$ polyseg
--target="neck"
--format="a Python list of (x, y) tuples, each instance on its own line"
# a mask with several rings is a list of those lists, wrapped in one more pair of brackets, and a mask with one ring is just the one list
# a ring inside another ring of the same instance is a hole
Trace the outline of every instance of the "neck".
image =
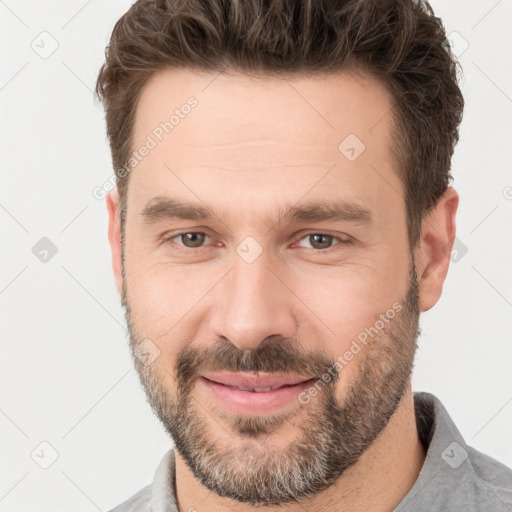
[[(290, 503), (279, 507), (280, 511), (292, 512), (315, 511), (329, 512), (333, 511), (340, 512), (356, 510), (362, 510), (370, 512), (391, 512), (402, 500), (413, 486), (423, 465), (425, 454), (417, 432), (412, 391), (409, 387), (397, 409), (384, 430), (354, 465), (350, 468), (330, 487), (321, 493), (297, 503)], [(242, 504), (228, 498), (221, 498), (207, 489), (196, 479), (179, 454), (175, 450), (176, 460), (176, 496), (179, 512), (191, 510), (217, 512), (228, 510), (241, 512), (267, 512), (275, 512), (276, 507), (254, 507), (247, 504)]]

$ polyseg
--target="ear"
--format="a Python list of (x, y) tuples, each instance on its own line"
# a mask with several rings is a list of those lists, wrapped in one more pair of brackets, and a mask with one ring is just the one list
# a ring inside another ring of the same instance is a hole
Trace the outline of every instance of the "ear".
[(119, 209), (119, 195), (117, 189), (114, 189), (107, 194), (106, 201), (109, 219), (108, 239), (111, 247), (112, 259), (112, 263), (116, 285), (119, 295), (121, 295), (123, 286), (122, 265), (121, 232)]
[(437, 303), (441, 295), (443, 286), (449, 267), (451, 253), (456, 233), (456, 214), (459, 201), (458, 193), (450, 186), (438, 201), (434, 209), (423, 219), (420, 245), (415, 250), (415, 258), (419, 282), (419, 308), (421, 312), (428, 311)]

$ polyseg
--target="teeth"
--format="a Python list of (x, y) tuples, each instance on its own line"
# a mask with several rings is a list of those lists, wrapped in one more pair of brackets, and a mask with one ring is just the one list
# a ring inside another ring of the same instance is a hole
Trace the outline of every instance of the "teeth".
[(254, 392), (265, 392), (280, 388), (281, 386), (272, 387), (272, 386), (261, 388), (255, 388), (239, 386), (233, 386), (237, 389)]

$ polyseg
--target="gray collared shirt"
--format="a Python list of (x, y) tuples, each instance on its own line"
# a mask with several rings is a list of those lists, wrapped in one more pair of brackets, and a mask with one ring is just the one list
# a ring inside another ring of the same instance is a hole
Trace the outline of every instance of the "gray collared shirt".
[[(443, 405), (434, 395), (424, 392), (414, 393), (416, 420), (419, 436), (426, 452), (426, 459), (416, 482), (404, 498), (393, 512), (493, 512), (512, 511), (512, 470), (499, 462), (467, 445)], [(175, 465), (174, 450), (170, 449), (164, 456), (155, 473), (153, 482), (122, 504), (110, 512), (179, 512), (176, 503), (175, 490)]]

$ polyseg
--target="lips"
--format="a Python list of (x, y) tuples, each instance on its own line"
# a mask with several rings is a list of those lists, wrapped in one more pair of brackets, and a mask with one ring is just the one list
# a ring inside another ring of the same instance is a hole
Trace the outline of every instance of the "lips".
[(201, 375), (204, 379), (220, 384), (245, 391), (258, 392), (267, 392), (287, 386), (292, 386), (314, 379), (310, 376), (305, 376), (281, 374), (266, 374), (261, 375), (238, 373), (206, 373)]

